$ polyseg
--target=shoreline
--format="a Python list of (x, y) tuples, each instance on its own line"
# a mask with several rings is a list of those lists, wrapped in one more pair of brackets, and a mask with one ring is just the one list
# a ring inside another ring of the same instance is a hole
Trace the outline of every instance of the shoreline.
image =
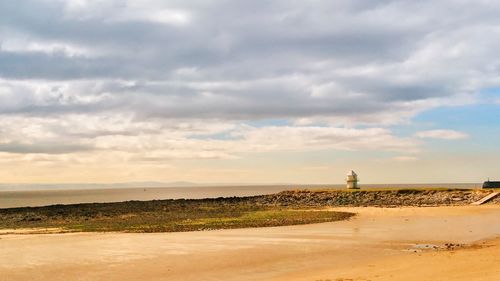
[[(278, 226), (317, 223), (349, 219), (354, 213), (330, 211), (334, 207), (375, 207), (384, 208), (407, 207), (458, 206), (468, 205), (479, 200), (492, 192), (491, 190), (473, 190), (435, 189), (394, 189), (372, 190), (304, 190), (284, 191), (274, 194), (244, 197), (233, 197), (209, 199), (184, 199), (81, 204), (61, 205), (0, 209), (0, 234), (16, 232), (22, 233), (87, 232), (180, 232), (219, 229)], [(496, 197), (490, 204), (500, 204), (500, 198)]]
[[(124, 188), (61, 189), (45, 190), (16, 190), (18, 191), (0, 189), (0, 208), (25, 207), (29, 206), (34, 207), (61, 204), (102, 203), (120, 202), (134, 200), (146, 201), (153, 200), (182, 199), (202, 199), (206, 198), (256, 196), (277, 193), (286, 190), (298, 190), (302, 189), (315, 190), (321, 189), (340, 190), (345, 190), (345, 184), (340, 185), (310, 184), (289, 184), (285, 185), (259, 185), (227, 186), (205, 186), (183, 187), (156, 187)], [(470, 189), (479, 190), (480, 184), (461, 184), (377, 184), (363, 185), (363, 190), (371, 190), (383, 188), (388, 189), (420, 189), (437, 188)]]

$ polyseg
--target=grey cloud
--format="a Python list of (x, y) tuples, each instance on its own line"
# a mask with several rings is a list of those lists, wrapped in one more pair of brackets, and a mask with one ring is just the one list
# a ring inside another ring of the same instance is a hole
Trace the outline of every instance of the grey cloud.
[[(498, 16), (500, 5), (486, 1), (471, 3), (451, 1), (343, 1), (146, 1), (139, 7), (130, 7), (122, 1), (90, 2), (82, 10), (67, 14), (66, 1), (4, 1), (0, 3), (0, 46), (7, 46), (10, 40), (21, 38), (42, 44), (58, 43), (89, 49), (86, 55), (69, 55), (62, 51), (18, 50), (0, 49), (0, 76), (3, 84), (18, 83), (22, 80), (40, 84), (71, 84), (76, 86), (60, 90), (65, 99), (51, 97), (40, 100), (40, 96), (54, 94), (41, 92), (35, 88), (15, 88), (23, 98), (0, 105), (0, 114), (43, 116), (52, 115), (105, 113), (109, 114), (130, 113), (138, 119), (159, 118), (206, 118), (236, 120), (243, 119), (336, 117), (357, 120), (361, 116), (365, 119), (389, 111), (397, 113), (409, 110), (407, 103), (443, 98), (450, 98), (465, 91), (470, 94), (493, 82), (498, 75), (498, 64), (494, 52), (500, 41), (494, 32), (500, 24)], [(162, 9), (177, 9), (190, 14), (189, 21), (181, 26), (147, 20), (147, 16)], [(334, 82), (339, 88), (319, 97), (312, 96), (312, 88)], [(490, 31), (488, 38), (481, 41), (482, 50), (475, 51), (477, 32)], [(456, 44), (466, 50), (455, 58), (449, 54)], [(66, 99), (72, 96), (92, 100), (84, 103)], [(126, 18), (127, 13), (140, 13), (143, 7), (143, 17)], [(0, 101), (7, 100), (0, 89)], [(92, 99), (103, 94), (106, 98)]]
[[(186, 7), (175, 2), (171, 6), (195, 10), (193, 23), (184, 27), (174, 27), (136, 20), (111, 22), (104, 16), (80, 20), (71, 20), (66, 17), (60, 3), (28, 1), (23, 5), (4, 3), (0, 9), (5, 29), (15, 31), (42, 40), (55, 40), (89, 47), (105, 52), (107, 56), (96, 59), (68, 58), (38, 54), (4, 54), (2, 60), (10, 69), (5, 68), (0, 73), (7, 77), (58, 79), (75, 79), (101, 77), (158, 79), (164, 77), (173, 69), (187, 65), (195, 65), (210, 69), (210, 73), (217, 73), (222, 66), (218, 79), (234, 77), (233, 73), (249, 61), (258, 61), (262, 66), (249, 68), (241, 74), (248, 77), (264, 77), (271, 73), (259, 73), (271, 59), (276, 68), (275, 75), (280, 73), (279, 69), (288, 72), (300, 70), (300, 65), (286, 65), (289, 57), (297, 56), (309, 60), (319, 60), (333, 57), (337, 60), (364, 62), (385, 60), (403, 56), (411, 49), (412, 38), (416, 37), (413, 27), (408, 30), (388, 27), (381, 24), (364, 23), (359, 15), (343, 14), (326, 2), (319, 2), (315, 5), (305, 5), (298, 2), (293, 5), (280, 1), (269, 4), (261, 2), (252, 3), (219, 1), (202, 11), (194, 5)], [(285, 20), (288, 13), (292, 13), (291, 20)], [(232, 72), (223, 71), (228, 65)], [(121, 10), (120, 5), (115, 5), (114, 9)], [(108, 10), (110, 17), (114, 10)]]
[(20, 154), (64, 154), (76, 152), (81, 152), (95, 150), (92, 146), (85, 145), (71, 144), (42, 143), (35, 143), (37, 144), (27, 143), (10, 142), (8, 143), (0, 143), (0, 152), (4, 152)]

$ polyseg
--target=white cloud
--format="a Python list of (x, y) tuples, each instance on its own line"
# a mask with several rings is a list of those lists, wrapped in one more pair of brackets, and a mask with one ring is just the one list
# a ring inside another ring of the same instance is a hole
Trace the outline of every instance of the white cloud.
[(401, 155), (403, 156), (396, 156), (392, 158), (393, 161), (400, 162), (413, 162), (418, 160), (418, 158), (414, 156), (407, 156)]
[(66, 19), (71, 20), (77, 19), (82, 21), (91, 20), (100, 20), (125, 23), (129, 21), (146, 21), (163, 24), (174, 25), (184, 25), (190, 23), (191, 17), (189, 12), (179, 9), (169, 8), (169, 1), (102, 1), (72, 0), (70, 1), (63, 1), (64, 9), (64, 14)]
[(427, 131), (421, 131), (416, 133), (415, 136), (421, 138), (444, 139), (447, 140), (452, 140), (465, 139), (469, 137), (467, 133), (451, 130), (429, 130)]
[(231, 122), (222, 122), (202, 120), (174, 120), (167, 122), (161, 119), (152, 119), (148, 121), (136, 121), (132, 115), (118, 115), (114, 116), (102, 115), (85, 115), (73, 114), (62, 117), (5, 117), (0, 120), (0, 151), (22, 155), (42, 154), (53, 155), (55, 160), (60, 160), (60, 154), (75, 155), (87, 154), (86, 158), (92, 159), (92, 155), (107, 155), (112, 158), (123, 158), (133, 161), (164, 161), (174, 159), (234, 159), (248, 153), (257, 153), (279, 151), (347, 150), (352, 151), (397, 151), (401, 152), (418, 151), (419, 144), (416, 140), (396, 137), (388, 129), (378, 128), (357, 129), (337, 127), (293, 126), (272, 126), (254, 127)]
[[(61, 0), (57, 1), (0, 1), (0, 150), (21, 157), (45, 154), (42, 161), (101, 161), (107, 157), (116, 161), (141, 161), (148, 163), (170, 159), (234, 159), (253, 153), (280, 151), (342, 150), (359, 151), (392, 151), (404, 153), (419, 151), (421, 138), (464, 139), (468, 134), (450, 130), (421, 131), (409, 138), (402, 138), (391, 132), (390, 125), (409, 123), (415, 115), (433, 108), (477, 103), (482, 89), (500, 86), (500, 59), (496, 52), (500, 47), (500, 4), (494, 1), (365, 1), (351, 0), (306, 2), (302, 1), (162, 1), (158, 0), (128, 1)], [(394, 161), (410, 161), (411, 156), (397, 156)], [(276, 119), (287, 126), (273, 126)]]
[(127, 5), (126, 8), (117, 11), (117, 14), (112, 14), (110, 18), (112, 20), (122, 22), (138, 20), (141, 21), (148, 21), (156, 23), (178, 26), (182, 26), (188, 24), (191, 20), (191, 16), (188, 12), (180, 10), (172, 9), (158, 9), (158, 7), (145, 6), (141, 5)]
[(55, 55), (62, 54), (70, 57), (75, 56), (86, 56), (97, 55), (92, 50), (86, 47), (68, 43), (64, 42), (50, 41), (44, 41), (38, 40), (31, 38), (26, 38), (21, 35), (16, 36), (11, 34), (9, 37), (5, 38), (1, 41), (0, 47), (0, 51), (15, 52), (21, 53), (32, 52), (38, 52), (43, 53), (49, 55)]
[(252, 151), (293, 150), (302, 151), (328, 149), (349, 150), (355, 151), (366, 150), (402, 151), (415, 150), (418, 144), (415, 140), (399, 138), (392, 135), (389, 130), (380, 128), (358, 129), (335, 127), (298, 126), (294, 127), (284, 126), (283, 127), (241, 128), (239, 132), (232, 133), (235, 137), (242, 137), (241, 146), (248, 150)]

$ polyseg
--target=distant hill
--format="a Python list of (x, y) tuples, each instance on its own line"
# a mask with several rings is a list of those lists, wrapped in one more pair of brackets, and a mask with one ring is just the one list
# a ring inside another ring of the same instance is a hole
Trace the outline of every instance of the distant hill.
[(231, 186), (248, 186), (271, 185), (291, 185), (287, 183), (274, 183), (270, 184), (258, 183), (253, 184), (243, 183), (199, 183), (183, 181), (169, 182), (146, 181), (142, 182), (134, 182), (112, 183), (107, 184), (93, 183), (79, 183), (57, 184), (12, 184), (0, 183), (0, 191), (47, 190), (69, 190), (92, 189), (107, 189), (130, 188), (142, 188), (189, 187)]
[(201, 184), (190, 182), (167, 182), (146, 181), (144, 182), (135, 182), (113, 183), (108, 184), (90, 183), (80, 183), (58, 184), (0, 184), (0, 191), (5, 190), (64, 190), (87, 189), (102, 189), (125, 188), (144, 188), (167, 187), (189, 187), (198, 186)]

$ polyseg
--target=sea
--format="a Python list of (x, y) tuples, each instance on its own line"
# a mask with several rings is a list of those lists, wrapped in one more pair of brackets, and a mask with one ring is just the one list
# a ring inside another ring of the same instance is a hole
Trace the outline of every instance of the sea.
[[(19, 190), (4, 187), (0, 188), (0, 208), (29, 207), (43, 206), (61, 204), (95, 203), (118, 202), (136, 200), (141, 201), (171, 199), (194, 199), (228, 197), (235, 197), (262, 195), (275, 193), (287, 190), (299, 190), (306, 189), (310, 190), (325, 189), (344, 189), (346, 185), (316, 184), (282, 184), (278, 185), (242, 185), (220, 186), (192, 186), (170, 187), (137, 187), (115, 188), (97, 188), (90, 184), (88, 188), (79, 185), (78, 189), (50, 188), (45, 187), (40, 189)], [(443, 183), (439, 184), (369, 184), (360, 186), (364, 189), (399, 188), (455, 188), (460, 189), (481, 188), (481, 184), (477, 183)]]

